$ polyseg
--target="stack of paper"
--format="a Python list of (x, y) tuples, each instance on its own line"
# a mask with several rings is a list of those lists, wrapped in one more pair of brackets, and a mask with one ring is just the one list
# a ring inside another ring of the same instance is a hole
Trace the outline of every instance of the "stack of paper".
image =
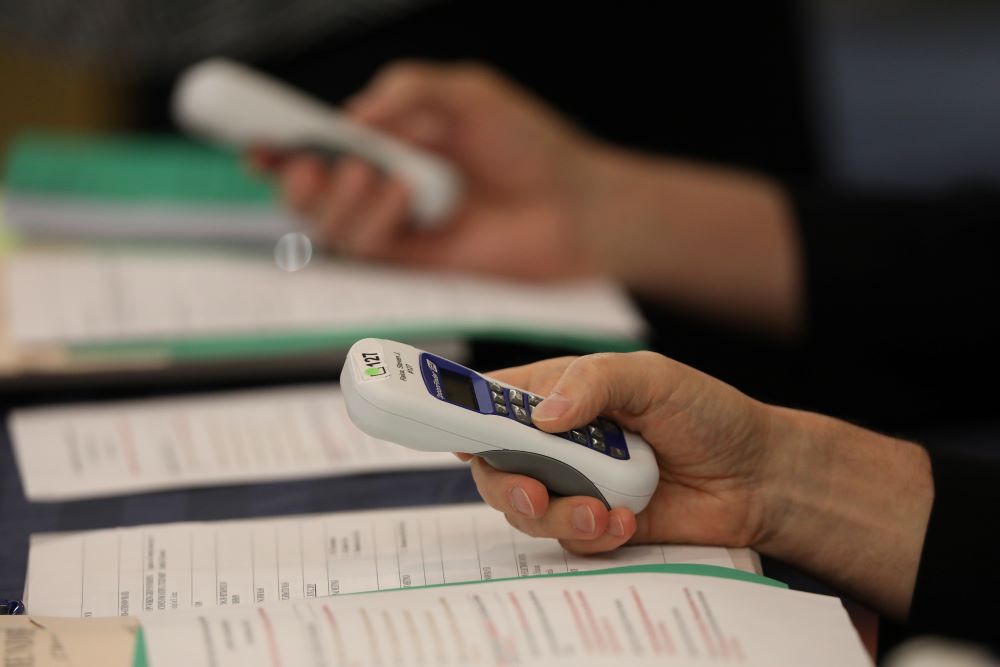
[[(785, 590), (776, 582), (754, 575), (708, 566), (658, 565), (472, 583), (313, 599), (277, 605), (192, 610), (130, 619), (63, 619), (42, 617), (0, 620), (0, 654), (8, 664), (62, 665), (89, 664), (97, 656), (105, 667), (188, 665), (194, 667), (309, 665), (573, 665), (706, 665), (857, 667), (872, 665), (837, 598)], [(32, 663), (13, 661), (30, 655)]]
[[(84, 617), (139, 616), (142, 634), (136, 654), (142, 665), (215, 665), (606, 664), (610, 660), (627, 660), (630, 664), (871, 665), (840, 601), (834, 598), (785, 590), (781, 584), (733, 567), (735, 551), (717, 548), (655, 545), (626, 547), (606, 556), (578, 557), (563, 551), (555, 541), (527, 537), (510, 528), (498, 512), (472, 505), (193, 524), (174, 524), (34, 537), (25, 600), (32, 615)], [(111, 641), (124, 641), (119, 624), (105, 629)]]

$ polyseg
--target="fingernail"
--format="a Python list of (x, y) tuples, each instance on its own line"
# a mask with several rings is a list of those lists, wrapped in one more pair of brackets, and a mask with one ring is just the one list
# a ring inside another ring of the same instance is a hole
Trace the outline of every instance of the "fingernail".
[(612, 517), (609, 526), (609, 533), (615, 537), (620, 538), (625, 536), (625, 529), (622, 520), (618, 517)]
[(509, 496), (510, 502), (519, 513), (529, 517), (534, 517), (534, 508), (527, 493), (520, 486), (516, 486), (511, 489)]
[(559, 393), (553, 393), (547, 397), (533, 410), (531, 415), (533, 421), (542, 422), (554, 421), (564, 415), (572, 407), (572, 400), (568, 397)]
[(596, 527), (596, 520), (593, 512), (587, 505), (575, 507), (572, 514), (572, 523), (575, 529), (584, 534), (592, 534)]

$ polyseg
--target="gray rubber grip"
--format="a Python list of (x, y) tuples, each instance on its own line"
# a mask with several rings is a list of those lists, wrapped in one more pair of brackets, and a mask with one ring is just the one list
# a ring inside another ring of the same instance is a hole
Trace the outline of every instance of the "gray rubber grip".
[(597, 498), (610, 510), (610, 505), (598, 488), (584, 475), (572, 466), (551, 457), (534, 453), (506, 450), (498, 450), (477, 454), (493, 467), (504, 472), (522, 474), (536, 479), (544, 484), (552, 493), (562, 496), (587, 496)]

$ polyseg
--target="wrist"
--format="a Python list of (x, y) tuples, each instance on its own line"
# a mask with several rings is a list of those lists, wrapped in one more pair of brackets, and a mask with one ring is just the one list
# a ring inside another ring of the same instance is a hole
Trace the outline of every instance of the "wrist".
[(763, 553), (788, 559), (807, 543), (816, 522), (824, 519), (829, 511), (828, 504), (832, 492), (833, 450), (820, 444), (830, 439), (830, 434), (822, 432), (830, 426), (813, 414), (775, 406), (768, 406), (770, 427), (765, 459), (768, 463), (761, 480), (765, 521), (756, 548)]
[(772, 408), (772, 438), (767, 447), (772, 462), (764, 482), (765, 527), (755, 548), (824, 579), (892, 615), (904, 618), (909, 607), (933, 499), (933, 483), (927, 451), (915, 444), (874, 433), (825, 416), (781, 408)]

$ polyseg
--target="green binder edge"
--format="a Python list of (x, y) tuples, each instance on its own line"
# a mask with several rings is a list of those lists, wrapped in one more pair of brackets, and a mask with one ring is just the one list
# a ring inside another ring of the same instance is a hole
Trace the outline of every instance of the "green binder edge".
[(182, 206), (271, 205), (275, 200), (275, 186), (243, 168), (240, 155), (235, 151), (168, 135), (118, 133), (98, 134), (28, 130), (20, 133), (11, 141), (5, 157), (4, 186), (12, 197), (23, 194), (67, 201), (97, 201), (107, 204), (138, 204), (153, 203)]
[(268, 355), (296, 354), (338, 350), (344, 351), (357, 340), (368, 337), (408, 340), (446, 339), (455, 337), (499, 340), (544, 346), (565, 347), (587, 352), (607, 351), (614, 352), (629, 352), (644, 348), (641, 340), (622, 337), (577, 335), (571, 333), (512, 327), (449, 326), (442, 323), (412, 327), (385, 326), (361, 327), (351, 329), (264, 333), (231, 336), (199, 337), (171, 340), (129, 340), (110, 343), (101, 342), (72, 344), (67, 347), (74, 357), (83, 360), (99, 360), (103, 358), (162, 358), (179, 361), (227, 360)]
[[(737, 569), (711, 565), (689, 564), (650, 564), (644, 565), (625, 566), (594, 570), (535, 575), (527, 577), (511, 577), (487, 580), (480, 582), (455, 582), (393, 590), (411, 590), (469, 585), (483, 583), (499, 582), (526, 579), (591, 576), (597, 575), (639, 573), (680, 574), (712, 577), (735, 580), (787, 589), (787, 584), (771, 578)], [(133, 667), (148, 667), (148, 659), (144, 634), (141, 625), (137, 632)], [(350, 595), (360, 595), (375, 594), (383, 591), (368, 591)]]

